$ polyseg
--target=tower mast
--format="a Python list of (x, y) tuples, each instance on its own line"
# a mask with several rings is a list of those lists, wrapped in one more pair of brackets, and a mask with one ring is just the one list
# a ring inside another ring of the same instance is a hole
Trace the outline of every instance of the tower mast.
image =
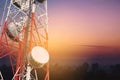
[[(49, 61), (44, 63), (41, 63), (41, 61), (33, 57), (36, 56), (32, 53), (33, 49), (33, 48), (38, 49), (38, 48), (42, 50), (37, 53), (40, 53), (35, 55), (41, 55), (42, 51), (43, 50), (47, 51), (48, 48), (48, 26), (47, 7), (47, 0), (9, 0), (5, 0), (10, 4), (5, 6), (6, 10), (7, 10), (6, 15), (2, 15), (6, 18), (5, 19), (3, 22), (2, 32), (0, 36), (1, 36), (0, 41), (0, 50), (2, 50), (0, 53), (0, 58), (2, 58), (8, 56), (10, 61), (10, 63), (12, 70), (12, 74), (14, 75), (12, 80), (31, 80), (29, 79), (38, 80), (39, 78), (36, 69), (41, 69), (41, 71), (44, 71), (45, 75), (43, 75), (42, 80), (49, 80)], [(47, 55), (46, 59), (46, 60), (50, 57)], [(47, 54), (47, 52), (46, 53), (43, 54)], [(38, 47), (35, 46), (40, 46)], [(31, 72), (34, 71), (33, 73)]]

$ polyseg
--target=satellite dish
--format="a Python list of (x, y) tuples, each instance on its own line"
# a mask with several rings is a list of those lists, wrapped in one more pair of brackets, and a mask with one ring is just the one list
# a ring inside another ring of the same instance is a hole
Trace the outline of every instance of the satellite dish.
[(49, 55), (47, 50), (42, 47), (38, 46), (37, 46), (35, 47), (34, 47), (28, 57), (28, 59), (30, 63), (32, 66), (40, 68), (41, 67), (49, 61)]
[(29, 4), (30, 0), (13, 0), (13, 4), (18, 8), (22, 10), (27, 10), (29, 8)]
[(10, 22), (7, 27), (6, 31), (7, 35), (10, 39), (16, 41), (17, 43), (20, 39), (20, 36), (19, 36), (21, 32), (20, 26), (16, 25), (14, 22)]

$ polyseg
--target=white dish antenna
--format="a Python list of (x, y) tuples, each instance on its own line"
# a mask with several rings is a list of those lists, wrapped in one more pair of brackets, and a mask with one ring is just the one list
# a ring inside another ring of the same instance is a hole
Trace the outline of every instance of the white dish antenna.
[(17, 42), (20, 40), (23, 40), (21, 39), (22, 37), (21, 33), (22, 31), (22, 27), (18, 25), (13, 22), (10, 22), (7, 27), (7, 28), (6, 32), (9, 38)]
[(41, 67), (49, 61), (49, 55), (47, 50), (42, 47), (38, 46), (37, 46), (33, 48), (28, 58), (29, 62), (30, 60), (31, 65), (33, 65), (35, 67)]

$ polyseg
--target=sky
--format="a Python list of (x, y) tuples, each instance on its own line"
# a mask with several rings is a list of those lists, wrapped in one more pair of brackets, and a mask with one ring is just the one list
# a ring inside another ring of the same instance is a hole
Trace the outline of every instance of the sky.
[[(49, 22), (49, 29), (50, 33), (48, 34), (53, 35), (49, 37), (55, 41), (67, 42), (70, 44), (88, 45), (92, 45), (113, 46), (120, 46), (118, 43), (120, 39), (119, 33), (120, 31), (120, 10), (120, 1), (118, 0), (71, 0), (67, 1), (63, 0), (57, 1), (59, 0), (50, 0), (54, 2), (49, 2), (48, 0), (48, 4)], [(64, 41), (60, 39), (64, 37)]]
[[(48, 13), (49, 39), (49, 50), (51, 62), (54, 63), (71, 64), (69, 65), (75, 64), (73, 65), (83, 62), (98, 62), (107, 64), (108, 63), (119, 63), (120, 61), (120, 14), (120, 0), (48, 0)], [(1, 0), (3, 1), (5, 0)], [(1, 9), (0, 11), (1, 13)]]
[[(120, 7), (120, 0), (48, 0), (48, 8), (49, 26), (49, 47), (52, 57), (53, 61), (55, 61), (59, 59), (59, 62), (61, 62), (61, 60), (68, 62), (73, 62), (73, 63), (81, 61), (90, 61), (91, 59), (95, 61), (97, 61), (96, 58), (100, 59), (101, 61), (104, 57), (104, 63), (105, 59), (109, 59), (105, 62), (111, 63), (111, 61), (117, 62), (120, 61), (118, 58), (116, 58), (120, 53)], [(117, 56), (113, 58), (110, 57), (114, 55), (115, 56)], [(101, 57), (97, 57), (100, 55), (101, 55)]]

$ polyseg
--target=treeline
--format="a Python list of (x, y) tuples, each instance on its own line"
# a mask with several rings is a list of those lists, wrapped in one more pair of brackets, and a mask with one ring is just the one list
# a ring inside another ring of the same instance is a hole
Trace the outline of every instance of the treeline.
[[(50, 66), (50, 80), (120, 80), (120, 64), (112, 65), (107, 67), (102, 65), (100, 65), (97, 63), (92, 64), (84, 63), (83, 64), (77, 67), (62, 66), (58, 64), (57, 64)], [(4, 80), (11, 80), (13, 75), (12, 76), (11, 67), (9, 66), (4, 65), (0, 67), (0, 71), (1, 71), (4, 78)], [(37, 72), (38, 72), (39, 80), (42, 80), (42, 78), (43, 80), (42, 75), (46, 74), (40, 69), (38, 69)]]
[(50, 80), (120, 80), (120, 64), (113, 65), (106, 67), (108, 68), (104, 67), (100, 67), (104, 65), (99, 65), (98, 63), (90, 64), (90, 65), (87, 63), (83, 63), (83, 64), (77, 67), (72, 67), (60, 66), (59, 64), (55, 64), (55, 65), (51, 67), (50, 74)]

